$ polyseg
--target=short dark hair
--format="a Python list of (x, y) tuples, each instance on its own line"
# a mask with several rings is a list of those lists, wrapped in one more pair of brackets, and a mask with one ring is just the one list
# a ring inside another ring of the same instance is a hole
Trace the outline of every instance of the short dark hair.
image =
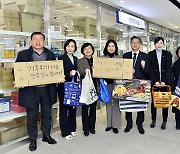
[(93, 52), (92, 55), (94, 54), (94, 48), (92, 44), (90, 43), (84, 43), (81, 48), (81, 52), (84, 56), (84, 48), (89, 47), (87, 46), (91, 46)]
[(45, 40), (45, 35), (41, 32), (33, 32), (31, 35), (31, 41), (34, 35), (42, 35), (44, 40)]
[(115, 50), (114, 54), (117, 55), (118, 55), (118, 48), (117, 44), (115, 40), (108, 40), (105, 45), (103, 52), (103, 53), (106, 57), (108, 55), (108, 51), (107, 50), (108, 46), (110, 43), (114, 43), (115, 47)]
[(75, 46), (75, 48), (74, 53), (77, 49), (77, 46), (76, 41), (72, 39), (70, 39), (66, 40), (66, 42), (64, 44), (64, 50), (66, 53), (66, 47), (71, 43), (69, 42), (73, 42)]
[(142, 43), (142, 41), (140, 37), (136, 36), (132, 36), (130, 40), (132, 43), (133, 39), (138, 39), (141, 45)]
[(180, 58), (178, 54), (179, 50), (180, 50), (180, 46), (179, 46), (176, 51), (176, 54), (178, 58)]
[(156, 37), (154, 41), (154, 45), (155, 44), (161, 40), (162, 40), (164, 44), (164, 39), (161, 37)]

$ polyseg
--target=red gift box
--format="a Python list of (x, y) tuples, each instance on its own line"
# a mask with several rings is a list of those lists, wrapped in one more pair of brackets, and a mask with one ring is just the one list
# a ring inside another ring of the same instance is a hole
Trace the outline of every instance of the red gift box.
[(22, 107), (18, 105), (18, 101), (12, 100), (11, 103), (11, 110), (15, 112), (21, 113), (22, 112), (26, 112), (26, 108)]

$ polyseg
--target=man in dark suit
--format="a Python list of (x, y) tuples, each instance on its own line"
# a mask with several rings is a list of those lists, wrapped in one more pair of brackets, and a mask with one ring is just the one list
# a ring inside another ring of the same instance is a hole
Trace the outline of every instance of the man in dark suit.
[[(142, 52), (139, 50), (141, 46), (142, 43), (140, 38), (136, 36), (133, 36), (131, 39), (131, 45), (132, 51), (130, 52), (125, 53), (122, 58), (133, 59), (133, 78), (136, 79), (147, 79), (148, 71), (149, 71), (147, 54)], [(141, 112), (137, 112), (137, 115), (136, 124), (138, 128), (140, 134), (144, 134), (145, 132), (144, 128), (143, 130), (144, 115), (144, 111), (139, 111)], [(125, 129), (124, 130), (125, 133), (129, 132), (132, 127), (133, 123), (132, 118), (132, 112), (126, 112), (125, 115), (127, 123), (127, 125)]]
[[(37, 119), (39, 107), (39, 102), (41, 106), (41, 129), (43, 133), (43, 137), (41, 141), (46, 142), (49, 144), (56, 144), (57, 142), (50, 136), (51, 124), (51, 113), (52, 105), (57, 102), (57, 93), (56, 84), (50, 84), (34, 86), (29, 86), (25, 87), (19, 86), (17, 87), (15, 83), (15, 87), (19, 89), (19, 98), (18, 102), (20, 106), (26, 107), (27, 117), (27, 129), (30, 141), (29, 148), (30, 151), (35, 151), (37, 148), (37, 143), (36, 141), (38, 132), (37, 125)], [(31, 34), (31, 46), (29, 49), (19, 52), (17, 57), (16, 62), (23, 62), (42, 61), (55, 60), (55, 55), (51, 51), (44, 47), (45, 39), (45, 35), (40, 32), (35, 32)]]

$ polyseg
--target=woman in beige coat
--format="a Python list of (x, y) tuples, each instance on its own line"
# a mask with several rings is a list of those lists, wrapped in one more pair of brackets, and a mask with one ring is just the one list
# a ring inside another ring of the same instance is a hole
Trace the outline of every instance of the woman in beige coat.
[[(120, 128), (121, 122), (121, 113), (119, 108), (119, 104), (118, 100), (116, 100), (112, 98), (112, 100), (110, 102), (106, 103), (107, 122), (107, 129), (106, 127), (105, 131), (110, 131), (112, 129), (115, 134), (117, 134), (119, 133), (118, 129)], [(101, 57), (114, 58), (120, 58), (118, 54), (118, 48), (117, 44), (115, 40), (108, 40), (106, 43), (103, 53), (105, 55)], [(114, 87), (114, 80), (112, 79), (106, 79), (106, 81), (108, 85), (108, 88), (111, 95)]]
[[(88, 136), (90, 131), (91, 134), (95, 134), (95, 130), (96, 114), (96, 106), (97, 102), (96, 100), (93, 104), (87, 105), (83, 105), (82, 108), (82, 124), (85, 137), (86, 136)], [(81, 48), (81, 53), (85, 56), (77, 61), (77, 66), (81, 76), (81, 79), (83, 79), (87, 70), (91, 70), (90, 71), (92, 75), (93, 58), (92, 56), (94, 53), (94, 48), (91, 43), (84, 43)], [(96, 88), (97, 90), (97, 84), (96, 79), (93, 78), (93, 81), (94, 85)]]

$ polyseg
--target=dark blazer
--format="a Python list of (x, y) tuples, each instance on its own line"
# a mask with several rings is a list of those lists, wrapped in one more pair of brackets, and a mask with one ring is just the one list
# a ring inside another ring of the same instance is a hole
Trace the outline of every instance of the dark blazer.
[[(27, 86), (29, 87), (20, 88), (19, 91), (19, 98), (18, 102), (20, 106), (31, 108), (35, 107), (34, 106), (35, 99), (34, 95), (35, 96), (34, 86)], [(30, 48), (19, 52), (17, 57), (16, 62), (29, 62), (33, 61), (32, 55), (33, 51), (33, 49), (31, 46)], [(49, 92), (52, 105), (53, 104), (57, 102), (57, 92), (56, 83), (52, 83), (54, 84), (48, 84)], [(44, 51), (48, 62), (50, 60), (55, 60), (55, 56), (53, 52), (44, 47)]]
[(177, 85), (180, 74), (180, 58), (176, 61), (175, 61), (172, 67), (173, 73), (175, 80), (175, 87)]
[[(172, 57), (171, 53), (165, 50), (162, 50), (161, 68), (161, 82), (163, 82), (168, 85), (170, 85), (173, 90), (174, 88), (174, 82), (172, 70)], [(154, 50), (149, 52), (148, 55), (149, 62), (150, 68), (149, 77), (152, 83), (153, 86), (155, 84), (155, 82), (159, 82), (160, 80), (159, 68), (156, 52), (155, 48)]]
[[(134, 67), (135, 71), (136, 72), (132, 75), (137, 79), (148, 79), (149, 68), (149, 64), (147, 54), (143, 52), (139, 51), (139, 53)], [(123, 58), (132, 59), (132, 51), (130, 52), (124, 53)], [(142, 60), (146, 61), (145, 62), (145, 68), (142, 68), (141, 63)]]
[[(175, 80), (174, 84), (175, 82), (175, 87), (177, 85), (180, 74), (180, 67), (179, 69), (180, 65), (180, 58), (176, 61), (175, 61), (172, 67), (173, 72)], [(172, 112), (175, 113), (180, 113), (180, 110), (175, 107), (172, 107)]]
[[(75, 56), (73, 56), (74, 62), (74, 63), (73, 65), (70, 59), (66, 53), (64, 54), (57, 59), (62, 60), (63, 60), (64, 73), (65, 77), (65, 82), (70, 82), (72, 81), (72, 77), (70, 76), (70, 72), (73, 70), (77, 70), (77, 62), (78, 58)], [(62, 98), (64, 97), (64, 83), (60, 83), (58, 86), (58, 89), (59, 97)], [(75, 78), (76, 80), (76, 75)]]

